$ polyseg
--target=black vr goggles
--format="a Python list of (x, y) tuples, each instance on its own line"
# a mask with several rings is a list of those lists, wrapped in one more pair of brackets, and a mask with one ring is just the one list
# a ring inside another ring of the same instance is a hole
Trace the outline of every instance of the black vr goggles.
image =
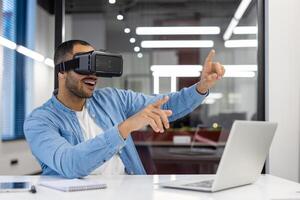
[(58, 71), (58, 72), (62, 72), (66, 71), (73, 70), (77, 73), (85, 75), (89, 75), (94, 74), (99, 77), (119, 77), (122, 75), (123, 71), (123, 60), (121, 55), (117, 54), (99, 51), (89, 51), (91, 52), (80, 53), (75, 55), (73, 59), (68, 61), (63, 62), (55, 66)]

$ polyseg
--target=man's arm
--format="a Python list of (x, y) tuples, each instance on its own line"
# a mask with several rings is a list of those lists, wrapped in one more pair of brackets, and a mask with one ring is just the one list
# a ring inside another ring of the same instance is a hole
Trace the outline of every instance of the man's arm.
[(121, 135), (125, 138), (127, 138), (129, 133), (133, 131), (139, 130), (145, 126), (150, 125), (152, 129), (156, 132), (163, 132), (165, 128), (169, 128), (169, 121), (173, 121), (184, 116), (192, 111), (199, 106), (206, 96), (197, 93), (196, 84), (188, 88), (184, 88), (180, 91), (163, 95), (157, 95), (151, 96), (138, 93), (131, 91), (127, 91), (121, 90), (117, 91), (121, 94), (123, 103), (124, 101), (125, 112), (128, 119), (121, 123), (119, 127)]
[(33, 154), (43, 163), (61, 175), (68, 178), (76, 178), (86, 176), (92, 171), (108, 160), (126, 144), (121, 137), (117, 126), (111, 128), (105, 131), (93, 139), (78, 144), (74, 146), (72, 145), (59, 134), (58, 128), (54, 127), (51, 122), (42, 118), (29, 116), (24, 125), (24, 130), (26, 138), (30, 145)]
[(184, 116), (193, 111), (196, 107), (200, 105), (209, 89), (215, 85), (217, 81), (221, 79), (225, 72), (224, 67), (219, 63), (213, 63), (212, 60), (216, 52), (212, 49), (205, 61), (200, 80), (198, 83), (188, 88), (184, 88), (178, 92), (166, 94), (168, 97), (164, 99), (163, 95), (151, 96), (147, 96), (140, 93), (121, 91), (119, 95), (124, 103), (125, 111), (126, 114), (129, 118), (119, 125), (120, 134), (125, 138), (133, 131), (137, 130), (145, 126), (150, 125), (155, 132), (163, 132), (164, 128), (169, 128), (169, 121), (172, 121)]

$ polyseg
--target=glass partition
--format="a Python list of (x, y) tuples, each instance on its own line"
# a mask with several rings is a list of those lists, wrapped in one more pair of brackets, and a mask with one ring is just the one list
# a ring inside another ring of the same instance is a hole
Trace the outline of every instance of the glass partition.
[(148, 95), (175, 92), (185, 87), (189, 87), (199, 81), (202, 65), (208, 53), (212, 48), (216, 50), (215, 61), (221, 62), (225, 67), (226, 71), (225, 76), (215, 87), (210, 90), (210, 94), (201, 105), (188, 115), (176, 121), (171, 123), (171, 128), (162, 134), (155, 133), (149, 128), (132, 133), (137, 148), (146, 169), (148, 173), (170, 174), (175, 173), (215, 173), (232, 125), (235, 120), (255, 120), (257, 115), (258, 82), (257, 51), (257, 2), (249, 0), (214, 0), (210, 1), (198, 0), (182, 1), (150, 0), (132, 1), (128, 0), (114, 2), (100, 1), (92, 6), (84, 1), (66, 1), (66, 39), (83, 39), (93, 44), (96, 48), (121, 53), (124, 59), (124, 75), (119, 78), (100, 78), (98, 82), (98, 88), (109, 87), (115, 87), (144, 93)]

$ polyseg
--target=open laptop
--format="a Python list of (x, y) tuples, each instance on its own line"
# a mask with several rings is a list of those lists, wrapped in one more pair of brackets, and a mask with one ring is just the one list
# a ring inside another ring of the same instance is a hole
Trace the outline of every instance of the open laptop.
[(266, 159), (273, 138), (277, 127), (277, 123), (257, 121), (235, 121), (230, 132), (229, 137), (220, 162), (218, 168), (216, 175), (207, 180), (188, 179), (190, 180), (178, 180), (159, 184), (164, 187), (183, 189), (212, 192), (254, 183), (260, 175)]

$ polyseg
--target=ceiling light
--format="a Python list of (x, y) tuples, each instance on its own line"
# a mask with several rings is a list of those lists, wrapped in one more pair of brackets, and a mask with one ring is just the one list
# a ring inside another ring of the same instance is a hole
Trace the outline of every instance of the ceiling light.
[(136, 41), (136, 39), (134, 38), (130, 38), (129, 42), (130, 40), (130, 43), (135, 43)]
[(229, 40), (231, 36), (233, 31), (239, 22), (239, 21), (242, 17), (244, 13), (248, 7), (251, 2), (251, 0), (242, 0), (237, 9), (234, 15), (223, 36), (224, 41), (225, 40)]
[(223, 36), (224, 41), (225, 40), (228, 40), (232, 35), (233, 30), (234, 30), (238, 23), (238, 21), (234, 18), (233, 17), (225, 32)]
[(134, 46), (134, 51), (137, 52), (141, 51), (140, 50), (140, 47), (136, 46), (135, 48)]
[(124, 16), (122, 14), (118, 14), (117, 16), (117, 20), (121, 20), (120, 21), (124, 19)]
[(238, 20), (240, 20), (247, 9), (249, 5), (251, 2), (251, 0), (242, 0), (237, 9), (234, 15), (234, 18)]
[[(203, 67), (200, 65), (153, 65), (149, 68), (152, 72), (153, 78), (153, 90), (154, 94), (158, 94), (159, 92), (159, 78), (162, 77), (170, 77), (171, 79), (171, 90), (172, 92), (176, 91), (177, 87), (177, 77), (200, 77), (200, 71), (201, 73)], [(224, 65), (226, 71), (224, 77), (243, 78), (251, 78), (255, 77), (255, 71), (257, 71), (257, 65)], [(217, 99), (221, 99), (224, 95), (221, 93), (212, 93), (205, 99), (209, 99), (207, 103), (207, 104), (211, 104), (215, 102)]]
[(10, 49), (15, 50), (20, 53), (35, 60), (39, 62), (43, 62), (47, 65), (51, 67), (54, 67), (54, 62), (52, 59), (48, 58), (44, 59), (46, 58), (41, 54), (25, 47), (21, 45), (17, 45), (16, 43), (1, 36), (0, 37), (0, 45), (4, 46)]
[(203, 100), (203, 104), (210, 104), (210, 105), (215, 103), (215, 99), (214, 99), (207, 98)]
[(200, 73), (198, 70), (197, 72), (181, 70), (182, 71), (163, 71), (153, 72), (152, 74), (153, 76), (164, 77), (200, 77)]
[(137, 56), (138, 58), (142, 58), (143, 56), (143, 54), (142, 53), (138, 53)]
[[(200, 65), (152, 65), (149, 69), (153, 72), (153, 76), (166, 77), (170, 77), (174, 76), (179, 77), (195, 77), (200, 76), (200, 72), (201, 72), (203, 67)], [(225, 73), (224, 77), (254, 77), (255, 75), (255, 71), (257, 71), (257, 65), (224, 65), (225, 69)]]
[(212, 104), (216, 102), (215, 101), (222, 98), (223, 96), (223, 94), (221, 93), (210, 93), (205, 99), (204, 103), (208, 104)]
[(153, 72), (153, 76), (166, 77), (196, 77), (200, 76), (200, 71), (202, 70), (202, 66), (200, 65), (152, 65), (149, 69)]
[(233, 31), (234, 34), (257, 34), (258, 32), (258, 27), (256, 26), (237, 26), (239, 27), (235, 27)]
[(11, 49), (15, 50), (17, 46), (16, 43), (13, 42), (5, 38), (0, 36), (0, 44), (10, 49)]
[[(167, 71), (165, 72), (174, 71), (188, 71), (195, 72), (202, 71), (202, 65), (152, 65), (150, 68), (151, 71)], [(257, 71), (257, 65), (223, 65), (226, 71), (242, 72), (246, 72), (253, 71), (253, 72)]]
[(45, 64), (49, 66), (54, 68), (54, 61), (51, 59), (50, 58), (46, 58), (44, 61)]
[(226, 40), (224, 44), (226, 48), (236, 48), (251, 47), (257, 47), (258, 43), (257, 45), (258, 41), (256, 40)]
[(257, 71), (257, 65), (223, 65), (226, 71), (234, 71), (238, 72), (236, 71), (242, 72)]
[(168, 72), (173, 71), (178, 71), (183, 72), (181, 71), (197, 72), (202, 71), (202, 66), (200, 65), (152, 65), (150, 68), (150, 70), (154, 72), (157, 71), (163, 72), (164, 71)]
[(214, 42), (211, 40), (150, 40), (146, 41), (142, 41), (141, 43), (141, 47), (146, 48), (202, 48), (210, 48), (214, 46)]
[(154, 76), (153, 74), (153, 93), (155, 94), (159, 94), (159, 77), (158, 76)]
[(137, 27), (136, 30), (136, 34), (139, 35), (213, 35), (220, 34), (220, 27), (216, 26), (208, 26), (204, 27), (198, 26), (177, 26), (179, 27), (173, 26), (174, 27), (169, 26), (171, 27)]
[(223, 96), (223, 94), (221, 93), (210, 93), (208, 97), (212, 99), (221, 99)]
[(130, 33), (131, 32), (130, 28), (125, 28), (124, 31), (126, 33)]
[(116, 0), (109, 0), (109, 4), (115, 4), (116, 2)]
[(20, 45), (21, 46), (18, 46), (16, 50), (20, 53), (33, 59), (37, 61), (42, 62), (44, 60), (44, 56), (36, 52), (25, 47)]
[(226, 71), (225, 72), (224, 77), (228, 77), (243, 78), (251, 78), (255, 77), (255, 72), (236, 72), (230, 71), (232, 72)]

